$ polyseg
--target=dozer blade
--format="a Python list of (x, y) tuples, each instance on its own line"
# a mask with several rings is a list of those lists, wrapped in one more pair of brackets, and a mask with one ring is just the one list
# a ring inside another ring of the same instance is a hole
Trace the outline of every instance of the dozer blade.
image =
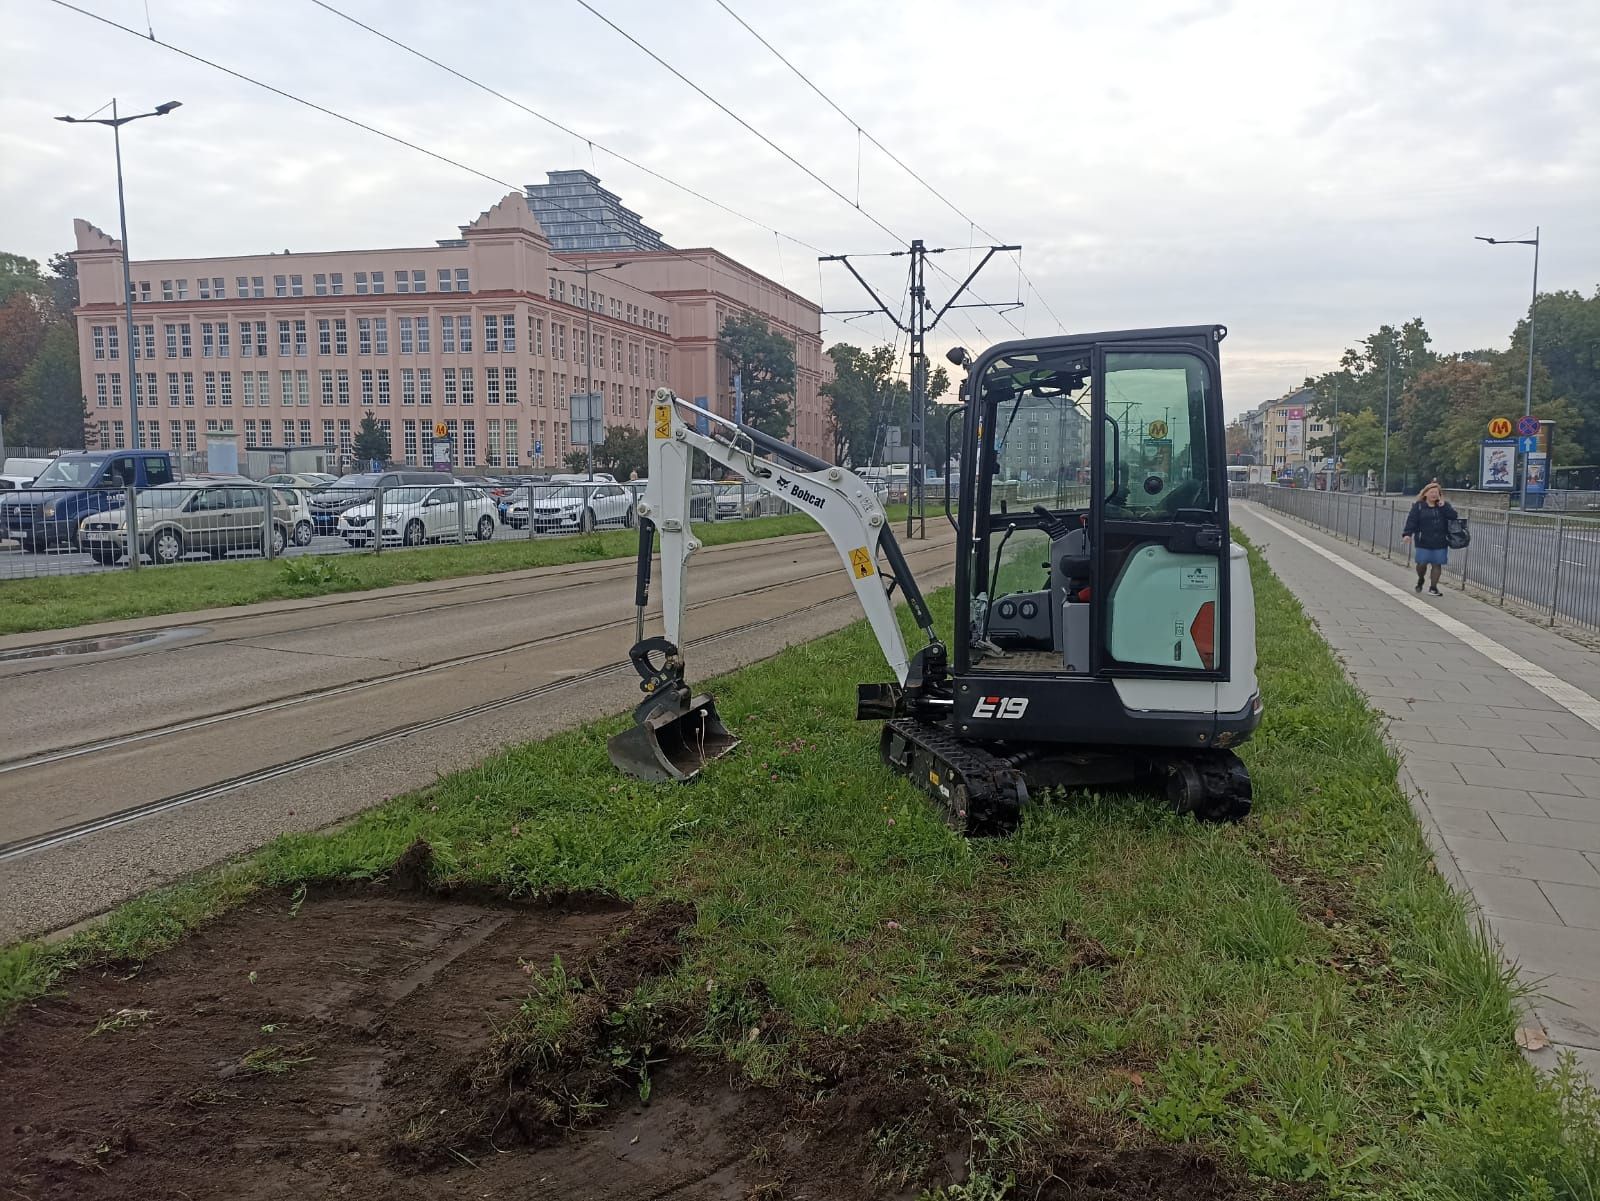
[(691, 781), (705, 764), (726, 755), (738, 746), (740, 741), (723, 725), (711, 696), (703, 695), (674, 703), (662, 697), (664, 704), (640, 706), (635, 726), (608, 739), (608, 753), (613, 764), (624, 773), (649, 782)]

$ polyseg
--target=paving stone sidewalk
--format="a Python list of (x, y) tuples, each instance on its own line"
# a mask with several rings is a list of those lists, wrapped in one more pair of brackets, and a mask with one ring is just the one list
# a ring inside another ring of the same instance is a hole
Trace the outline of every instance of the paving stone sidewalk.
[[(1389, 717), (1389, 736), (1403, 760), (1401, 777), (1444, 873), (1473, 898), (1506, 957), (1536, 989), (1530, 1024), (1542, 1026), (1551, 1046), (1529, 1055), (1536, 1064), (1553, 1069), (1558, 1053), (1570, 1050), (1593, 1078), (1600, 1081), (1600, 731), (1582, 717), (1600, 696), (1600, 654), (1446, 586), (1444, 597), (1418, 598), (1470, 628), (1463, 636), (1435, 624), (1397, 598), (1323, 557), (1330, 554), (1412, 595), (1413, 570), (1346, 544), (1284, 514), (1237, 504), (1234, 519), (1313, 618), (1359, 688)], [(1504, 648), (1588, 695), (1555, 699), (1529, 681), (1538, 673), (1513, 671), (1474, 649), (1474, 644)]]

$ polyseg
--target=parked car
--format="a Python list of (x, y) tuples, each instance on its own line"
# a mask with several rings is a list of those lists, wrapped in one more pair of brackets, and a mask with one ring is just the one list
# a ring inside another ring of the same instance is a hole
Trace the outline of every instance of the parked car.
[(724, 483), (716, 486), (716, 506), (718, 519), (752, 518), (761, 515), (764, 505), (771, 505), (765, 494), (754, 484)]
[(372, 500), (376, 490), (410, 486), (433, 486), (450, 482), (451, 477), (428, 471), (387, 471), (379, 473), (360, 473), (346, 475), (309, 497), (308, 503), (317, 534), (333, 535), (339, 532), (339, 517), (345, 510)]
[[(483, 542), (491, 539), (495, 531), (495, 504), (481, 488), (451, 484), (437, 487), (403, 487), (385, 490), (381, 497), (382, 545), (421, 545), (429, 541), (462, 539), (463, 534)], [(364, 547), (372, 543), (378, 501), (369, 501), (349, 507), (339, 515), (338, 532), (351, 547)]]
[(598, 483), (594, 485), (567, 484), (550, 488), (532, 488), (532, 502), (525, 498), (516, 501), (507, 510), (506, 523), (514, 528), (526, 529), (531, 521), (536, 532), (570, 531), (587, 532), (601, 525), (633, 526), (636, 519), (633, 495), (628, 489), (614, 483)]
[(689, 513), (691, 521), (709, 522), (717, 520), (719, 515), (717, 503), (716, 484), (709, 480), (692, 480), (691, 484)]
[(263, 477), (259, 482), (271, 485), (311, 491), (320, 490), (336, 482), (340, 477), (325, 473), (302, 473), (278, 473)]
[(57, 456), (28, 487), (0, 494), (0, 535), (17, 539), (28, 551), (41, 552), (53, 547), (77, 547), (83, 518), (122, 506), (126, 498), (125, 490), (129, 485), (140, 489), (164, 486), (176, 477), (171, 460), (166, 451), (143, 450), (139, 451), (72, 452)]
[[(293, 536), (290, 510), (279, 504), (275, 493), (270, 539), (266, 531), (266, 488), (252, 482), (206, 480), (168, 483), (138, 493), (135, 508), (135, 535), (139, 552), (158, 564), (172, 564), (197, 551), (218, 559), (233, 551), (280, 554)], [(100, 564), (112, 564), (127, 553), (127, 512), (125, 508), (93, 515), (83, 520), (77, 535), (84, 550)]]
[(50, 465), (51, 460), (47, 458), (26, 458), (12, 457), (4, 460), (0, 467), (0, 491), (9, 491), (30, 486), (38, 476), (42, 472)]

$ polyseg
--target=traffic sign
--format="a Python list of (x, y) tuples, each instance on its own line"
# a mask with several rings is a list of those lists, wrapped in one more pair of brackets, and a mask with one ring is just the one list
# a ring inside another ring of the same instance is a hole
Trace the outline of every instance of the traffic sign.
[(1511, 436), (1513, 428), (1511, 421), (1504, 417), (1495, 417), (1488, 422), (1488, 430), (1490, 437), (1496, 439), (1505, 439)]
[(542, 440), (535, 439), (533, 446), (533, 452), (536, 457), (542, 457), (543, 453), (543, 447)]
[(1518, 419), (1516, 425), (1516, 431), (1518, 435), (1525, 438), (1538, 436), (1540, 429), (1540, 423), (1538, 418), (1529, 414)]
[(1522, 436), (1517, 439), (1519, 452), (1526, 454), (1531, 454), (1537, 452), (1539, 439), (1536, 434), (1531, 436)]
[(434, 429), (435, 438), (443, 439), (448, 435), (449, 431), (448, 426), (441, 422), (436, 422)]
[(1148, 435), (1151, 440), (1162, 440), (1167, 437), (1168, 427), (1166, 421), (1162, 420), (1154, 420), (1149, 424), (1148, 431)]

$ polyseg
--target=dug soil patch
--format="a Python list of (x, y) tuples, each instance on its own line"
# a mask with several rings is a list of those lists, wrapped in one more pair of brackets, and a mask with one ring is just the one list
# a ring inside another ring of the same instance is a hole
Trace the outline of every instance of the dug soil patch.
[[(475, 1198), (561, 1199), (908, 1198), (964, 1176), (972, 1144), (965, 1125), (892, 1044), (839, 1044), (792, 1088), (756, 1088), (725, 1063), (672, 1052), (685, 1021), (634, 999), (640, 984), (677, 969), (693, 909), (673, 903), (640, 910), (600, 897), (531, 904), (376, 885), (262, 895), (143, 964), (79, 972), (61, 993), (27, 1006), (0, 1029), (0, 1196), (78, 1201)], [(1027, 1196), (1204, 1200), (1260, 1196), (1212, 1163), (1175, 1148), (1096, 1140), (1049, 1149), (1050, 1171), (1027, 1183)], [(541, 1044), (520, 1005), (559, 958), (574, 999), (560, 1037)]]

